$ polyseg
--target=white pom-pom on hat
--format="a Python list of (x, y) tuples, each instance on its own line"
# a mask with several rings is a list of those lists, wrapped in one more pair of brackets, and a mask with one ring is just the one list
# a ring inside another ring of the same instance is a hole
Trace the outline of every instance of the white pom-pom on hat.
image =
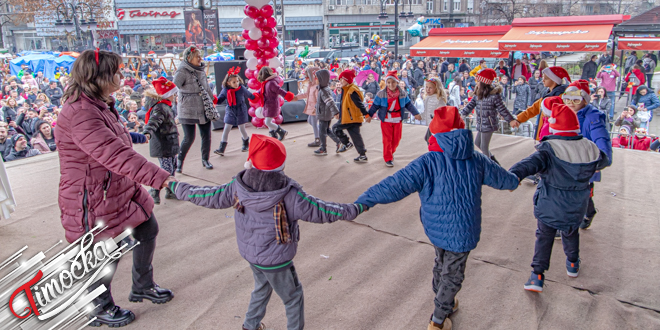
[(250, 169), (254, 167), (253, 166), (252, 162), (248, 160), (248, 162), (247, 160), (244, 164), (244, 168), (246, 169)]
[(556, 123), (556, 118), (552, 117), (551, 116), (548, 120), (548, 122), (552, 124)]

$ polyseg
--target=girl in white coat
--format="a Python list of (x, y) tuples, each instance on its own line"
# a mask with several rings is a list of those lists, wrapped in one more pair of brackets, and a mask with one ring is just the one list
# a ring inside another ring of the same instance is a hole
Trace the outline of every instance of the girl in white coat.
[(447, 95), (444, 89), (441, 81), (437, 78), (430, 78), (425, 81), (425, 95), (423, 99), (423, 110), (421, 123), (425, 125), (429, 125), (431, 121), (431, 117), (435, 110), (439, 108), (447, 105)]

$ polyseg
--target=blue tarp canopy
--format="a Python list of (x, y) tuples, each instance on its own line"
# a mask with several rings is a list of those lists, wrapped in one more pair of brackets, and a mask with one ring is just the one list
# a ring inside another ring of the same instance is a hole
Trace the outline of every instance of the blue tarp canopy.
[(68, 72), (76, 59), (67, 55), (58, 57), (57, 55), (42, 53), (40, 54), (31, 54), (14, 59), (10, 61), (10, 69), (12, 75), (17, 75), (21, 69), (21, 65), (25, 64), (29, 66), (35, 73), (40, 71), (43, 72), (44, 76), (50, 79), (54, 79), (58, 68), (63, 67), (67, 68)]
[(234, 55), (230, 53), (220, 52), (222, 53), (217, 53), (209, 55), (204, 58), (205, 61), (229, 61), (234, 60)]

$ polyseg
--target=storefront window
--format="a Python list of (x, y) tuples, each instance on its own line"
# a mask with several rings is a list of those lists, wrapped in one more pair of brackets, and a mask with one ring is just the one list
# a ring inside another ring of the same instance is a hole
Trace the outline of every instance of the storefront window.
[(172, 51), (172, 49), (184, 49), (185, 45), (183, 41), (183, 36), (180, 34), (160, 34), (156, 35), (144, 35), (139, 37), (140, 42), (139, 47), (141, 52), (156, 51)]
[(224, 47), (229, 49), (233, 49), (237, 47), (243, 47), (245, 44), (245, 40), (242, 36), (240, 32), (231, 32), (227, 33), (221, 33), (222, 43)]

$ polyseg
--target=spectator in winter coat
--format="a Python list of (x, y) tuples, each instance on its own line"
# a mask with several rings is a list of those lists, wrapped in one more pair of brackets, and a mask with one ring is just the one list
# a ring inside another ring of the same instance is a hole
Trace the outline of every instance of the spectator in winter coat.
[[(620, 134), (618, 142), (620, 148), (627, 148), (635, 150), (645, 151), (649, 151), (653, 141), (658, 139), (647, 136), (647, 130), (643, 128), (638, 128), (633, 135), (629, 134)], [(613, 144), (614, 147), (614, 141)]]
[(469, 72), (465, 71), (461, 73), (460, 73), (462, 78), (461, 85), (461, 86), (465, 88), (473, 91), (476, 87), (476, 82), (474, 78), (469, 75)]
[(531, 78), (531, 73), (529, 70), (528, 65), (522, 63), (520, 59), (516, 59), (516, 61), (511, 70), (511, 76), (517, 81), (518, 77), (523, 76), (527, 79)]
[(657, 64), (653, 59), (651, 56), (651, 53), (648, 53), (644, 56), (643, 61), (643, 66), (645, 70), (647, 86), (651, 89), (651, 85), (655, 70)]
[(462, 73), (467, 71), (468, 73), (472, 70), (471, 69), (466, 59), (464, 59), (460, 61), (460, 63), (458, 71)]
[(448, 105), (457, 107), (461, 106), (461, 97), (460, 92), (461, 84), (461, 80), (459, 77), (455, 77), (454, 76), (453, 81), (450, 82), (448, 88), (447, 87), (448, 93)]
[(528, 82), (532, 93), (532, 102), (536, 102), (541, 96), (541, 94), (543, 91), (545, 87), (543, 84), (543, 80), (541, 76), (541, 71), (537, 70), (535, 70), (532, 76), (529, 80)]
[(455, 65), (451, 62), (448, 66), (448, 70), (444, 73), (444, 77), (443, 81), (445, 82), (445, 86), (447, 89), (451, 82), (453, 82), (456, 77), (460, 77), (458, 71), (455, 69)]
[(619, 117), (613, 125), (622, 127), (626, 126), (630, 132), (634, 132), (638, 128), (640, 127), (641, 122), (636, 115), (638, 110), (636, 106), (630, 105), (624, 109)]
[(425, 65), (424, 61), (418, 61), (413, 73), (413, 79), (415, 80), (417, 87), (422, 86), (426, 75), (425, 72)]
[(364, 89), (365, 93), (372, 93), (372, 95), (376, 95), (376, 93), (380, 90), (378, 82), (374, 78), (373, 74), (369, 74), (367, 78), (363, 83), (361, 87)]
[[(640, 107), (643, 103), (643, 105), (648, 111), (652, 113), (652, 111), (660, 107), (660, 101), (657, 95), (651, 91), (645, 86), (640, 86), (637, 90), (631, 101), (631, 104)], [(653, 117), (651, 114), (651, 118)]]
[(509, 72), (509, 68), (508, 67), (503, 60), (500, 60), (498, 64), (498, 67), (496, 68), (495, 69), (498, 75), (498, 77), (505, 76), (509, 77), (510, 78)]
[(62, 89), (57, 86), (57, 83), (58, 82), (54, 81), (49, 83), (49, 88), (44, 91), (46, 95), (50, 100), (52, 104), (59, 107), (60, 105), (60, 99), (62, 98), (63, 94), (63, 93)]
[(520, 76), (514, 84), (513, 91), (516, 95), (513, 108), (514, 108), (513, 114), (516, 115), (521, 112), (525, 110), (533, 104), (532, 99), (532, 93), (531, 89), (529, 85), (523, 76)]
[(631, 92), (634, 96), (639, 86), (645, 85), (646, 81), (646, 76), (642, 70), (642, 68), (636, 64), (632, 66), (632, 70), (628, 73), (624, 79), (628, 83), (632, 83), (632, 90), (630, 87), (626, 87), (625, 92)]
[(598, 67), (598, 65), (596, 61), (597, 59), (597, 55), (592, 55), (594, 56), (591, 56), (590, 60), (583, 65), (581, 79), (589, 80), (595, 78), (597, 73)]
[(429, 139), (428, 152), (411, 162), (404, 168), (371, 187), (358, 198), (356, 203), (370, 207), (380, 204), (387, 204), (399, 201), (410, 195), (417, 193), (421, 201), (419, 213), (424, 231), (434, 247), (436, 255), (432, 288), (435, 293), (435, 307), (428, 330), (452, 329), (452, 323), (449, 315), (458, 308), (455, 297), (460, 288), (465, 275), (465, 266), (470, 251), (476, 248), (480, 238), (482, 213), (481, 206), (482, 185), (486, 185), (499, 190), (514, 190), (518, 185), (518, 179), (475, 150), (471, 131), (466, 129), (456, 107), (447, 106), (435, 110), (434, 116), (429, 128), (432, 135)]
[(632, 68), (635, 64), (637, 60), (636, 51), (631, 51), (627, 57), (626, 57), (624, 65), (624, 70), (625, 68), (624, 74), (628, 74), (632, 69)]
[(608, 98), (610, 99), (610, 108), (608, 111), (610, 120), (613, 120), (614, 116), (614, 112), (616, 92), (616, 86), (617, 78), (620, 77), (618, 70), (615, 70), (611, 64), (607, 64), (601, 68), (601, 71), (597, 75), (597, 79), (600, 79), (600, 86), (606, 90)]
[(416, 87), (417, 87), (417, 83), (415, 79), (411, 76), (409, 71), (407, 70), (401, 70), (400, 80), (406, 83), (407, 88), (411, 94)]
[(28, 139), (32, 139), (33, 135), (37, 132), (36, 124), (41, 120), (38, 118), (39, 114), (36, 109), (30, 109), (25, 112), (19, 114), (16, 120), (16, 125), (20, 126), (23, 130)]
[(461, 115), (465, 117), (474, 110), (475, 116), (477, 134), (475, 144), (485, 155), (497, 163), (497, 161), (489, 149), (489, 145), (493, 133), (499, 129), (499, 124), (498, 113), (502, 118), (508, 122), (513, 121), (515, 117), (508, 110), (502, 99), (502, 87), (498, 84), (493, 84), (494, 79), (496, 79), (496, 72), (492, 69), (485, 69), (477, 75), (476, 79), (478, 84), (475, 90), (475, 95), (467, 105), (461, 111)]
[(598, 66), (600, 67), (613, 64), (613, 62), (612, 58), (608, 52), (604, 52), (601, 56), (598, 61)]
[(596, 87), (595, 93), (591, 94), (591, 105), (602, 112), (607, 114), (611, 108), (612, 99), (610, 100), (604, 87)]
[(5, 158), (12, 149), (11, 139), (8, 135), (8, 126), (5, 122), (0, 122), (0, 156), (2, 157), (3, 161), (7, 161), (6, 160)]
[(31, 140), (31, 143), (33, 147), (41, 152), (41, 154), (49, 153), (56, 150), (56, 145), (54, 131), (52, 127), (48, 122), (41, 120), (35, 125), (37, 130), (34, 136)]
[(487, 68), (486, 63), (486, 61), (482, 59), (481, 61), (480, 59), (479, 65), (471, 70), (469, 75), (475, 77), (477, 73), (478, 73)]
[(34, 149), (28, 145), (27, 141), (24, 135), (18, 134), (12, 137), (10, 142), (12, 146), (11, 150), (5, 157), (6, 161), (11, 161), (24, 158), (40, 155), (42, 153), (38, 150)]

